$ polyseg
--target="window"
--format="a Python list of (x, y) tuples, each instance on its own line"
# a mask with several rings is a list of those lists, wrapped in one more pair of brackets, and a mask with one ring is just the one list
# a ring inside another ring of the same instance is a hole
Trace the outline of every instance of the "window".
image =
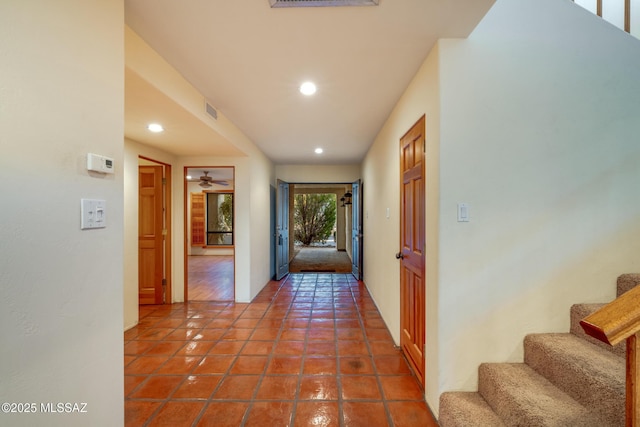
[(206, 220), (207, 246), (226, 245), (234, 245), (233, 230), (233, 220), (234, 216), (233, 199), (233, 193), (226, 192), (222, 193), (210, 192), (206, 192)]

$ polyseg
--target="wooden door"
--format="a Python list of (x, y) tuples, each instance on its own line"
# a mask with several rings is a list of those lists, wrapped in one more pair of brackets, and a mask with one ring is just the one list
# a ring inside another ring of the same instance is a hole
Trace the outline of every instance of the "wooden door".
[(424, 153), (425, 147), (425, 117), (423, 116), (401, 139), (401, 173), (402, 183), (400, 192), (401, 198), (401, 215), (400, 219), (401, 251), (397, 256), (401, 263), (400, 291), (401, 295), (401, 347), (420, 382), (424, 387), (425, 369), (425, 307), (426, 303), (425, 280), (425, 233), (424, 229), (425, 217)]
[(138, 280), (139, 290), (139, 304), (162, 304), (164, 300), (163, 277), (164, 267), (163, 260), (164, 246), (163, 225), (163, 166), (139, 166), (139, 276)]
[(363, 205), (362, 200), (362, 190), (361, 181), (359, 180), (352, 184), (352, 250), (352, 273), (355, 278), (359, 280), (363, 278), (362, 266), (363, 230), (363, 220), (362, 209)]
[(289, 184), (283, 181), (278, 180), (278, 186), (276, 194), (276, 276), (276, 280), (280, 280), (289, 273)]

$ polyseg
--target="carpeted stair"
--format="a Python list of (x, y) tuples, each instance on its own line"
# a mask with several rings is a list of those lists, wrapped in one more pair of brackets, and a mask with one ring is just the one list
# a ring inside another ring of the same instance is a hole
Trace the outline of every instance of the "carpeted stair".
[[(625, 426), (625, 344), (621, 343), (613, 348), (584, 334), (579, 324), (580, 320), (599, 309), (605, 304), (576, 304), (571, 309), (571, 333), (530, 334), (524, 338), (524, 363), (484, 363), (479, 366), (478, 392), (445, 392), (440, 397), (439, 423), (441, 427), (547, 426), (560, 427), (584, 427)], [(627, 274), (618, 277), (617, 296), (640, 284), (640, 274)]]

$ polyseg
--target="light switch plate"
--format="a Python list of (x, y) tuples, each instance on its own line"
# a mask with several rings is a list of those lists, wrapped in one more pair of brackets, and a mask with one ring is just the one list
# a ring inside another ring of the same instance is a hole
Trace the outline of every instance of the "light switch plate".
[(106, 201), (97, 199), (81, 199), (81, 229), (85, 229), (106, 228)]
[(457, 208), (458, 217), (457, 218), (458, 222), (469, 222), (469, 207), (467, 203), (458, 203)]

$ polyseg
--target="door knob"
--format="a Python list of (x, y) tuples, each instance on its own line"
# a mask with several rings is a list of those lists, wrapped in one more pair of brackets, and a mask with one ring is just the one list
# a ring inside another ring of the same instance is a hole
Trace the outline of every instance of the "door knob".
[(398, 252), (395, 256), (396, 259), (404, 259), (404, 254), (403, 256), (402, 252)]

